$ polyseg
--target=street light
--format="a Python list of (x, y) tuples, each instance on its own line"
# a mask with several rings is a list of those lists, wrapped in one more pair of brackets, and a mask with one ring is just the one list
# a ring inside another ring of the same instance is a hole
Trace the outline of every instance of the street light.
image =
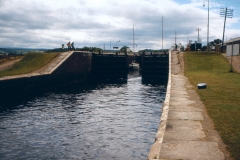
[(120, 40), (116, 42), (116, 46), (117, 48), (117, 43), (121, 42), (120, 41)]
[(222, 42), (221, 53), (223, 53), (223, 48), (224, 40), (225, 28), (226, 18), (232, 18), (233, 16), (233, 9), (221, 8), (220, 9), (220, 15), (221, 17), (225, 17), (224, 22), (223, 35)]
[(120, 40), (116, 42), (116, 49), (118, 49), (117, 44), (118, 43), (120, 42)]
[(121, 41), (119, 39), (117, 42), (116, 40), (116, 46), (112, 48), (114, 49), (112, 50), (117, 49), (118, 49), (117, 44), (118, 43)]

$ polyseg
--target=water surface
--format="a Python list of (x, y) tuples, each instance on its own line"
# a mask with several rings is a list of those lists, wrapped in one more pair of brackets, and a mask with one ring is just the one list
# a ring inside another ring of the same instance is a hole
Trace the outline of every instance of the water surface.
[(70, 89), (65, 91), (51, 92), (33, 98), (22, 102), (15, 106), (10, 110), (1, 111), (0, 116), (0, 155), (1, 159), (93, 159), (112, 159), (116, 160), (129, 159), (133, 160), (146, 159), (151, 146), (153, 144), (159, 123), (161, 112), (161, 107), (165, 97), (165, 86), (160, 85), (142, 84), (140, 75), (129, 75), (127, 82), (122, 84), (99, 84), (91, 87), (91, 89), (78, 89), (77, 85), (73, 87), (74, 91)]

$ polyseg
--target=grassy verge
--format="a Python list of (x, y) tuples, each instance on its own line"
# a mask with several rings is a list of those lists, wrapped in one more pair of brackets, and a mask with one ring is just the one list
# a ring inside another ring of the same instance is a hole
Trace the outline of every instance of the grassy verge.
[(192, 85), (196, 86), (197, 83), (203, 82), (207, 82), (207, 89), (201, 90), (196, 89), (206, 107), (207, 111), (209, 115), (212, 119), (214, 123), (215, 128), (219, 133), (221, 135), (222, 139), (227, 146), (227, 148), (235, 159), (240, 159), (240, 74), (236, 73), (229, 73), (230, 66), (226, 59), (222, 55), (218, 53), (184, 53), (185, 69), (185, 74), (189, 79)]
[(24, 58), (17, 63), (13, 65), (14, 66), (6, 70), (0, 71), (0, 77), (6, 76), (17, 75), (29, 73), (41, 68), (42, 67), (46, 65), (48, 63), (60, 53), (47, 53), (35, 52), (33, 53), (29, 53), (24, 56)]

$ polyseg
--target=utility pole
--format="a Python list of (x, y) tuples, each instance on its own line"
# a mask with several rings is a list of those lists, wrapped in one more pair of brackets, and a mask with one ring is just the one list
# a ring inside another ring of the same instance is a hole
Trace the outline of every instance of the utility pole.
[[(208, 17), (207, 30), (207, 50), (209, 53), (209, 0), (208, 1)], [(204, 2), (203, 5), (205, 8), (205, 0), (202, 2)]]
[(186, 33), (187, 35), (187, 46), (189, 43), (188, 36), (188, 32)]
[(162, 16), (162, 54), (163, 52), (163, 14)]
[(231, 61), (231, 67), (230, 72), (233, 72), (232, 67), (232, 63), (233, 51), (233, 41), (232, 43), (232, 48)]
[(199, 35), (199, 31), (201, 31), (201, 28), (196, 28), (196, 31), (198, 31), (198, 38), (197, 42), (199, 43), (200, 42)]
[(207, 35), (207, 49), (209, 53), (209, 0), (208, 1), (208, 22)]
[(225, 8), (220, 8), (220, 16), (223, 17), (224, 17), (224, 21), (223, 34), (222, 42), (221, 53), (223, 53), (223, 49), (224, 39), (225, 30), (226, 18), (232, 18), (233, 16), (233, 9), (227, 9), (227, 7)]

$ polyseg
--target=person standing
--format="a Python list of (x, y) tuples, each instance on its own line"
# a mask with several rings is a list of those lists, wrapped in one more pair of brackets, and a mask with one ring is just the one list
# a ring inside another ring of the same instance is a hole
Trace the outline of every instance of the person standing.
[(74, 46), (74, 42), (72, 42), (71, 45), (72, 50), (75, 50)]
[(69, 50), (70, 52), (71, 46), (70, 40), (67, 44), (68, 48), (68, 52)]
[(64, 44), (62, 44), (62, 51), (64, 51)]

